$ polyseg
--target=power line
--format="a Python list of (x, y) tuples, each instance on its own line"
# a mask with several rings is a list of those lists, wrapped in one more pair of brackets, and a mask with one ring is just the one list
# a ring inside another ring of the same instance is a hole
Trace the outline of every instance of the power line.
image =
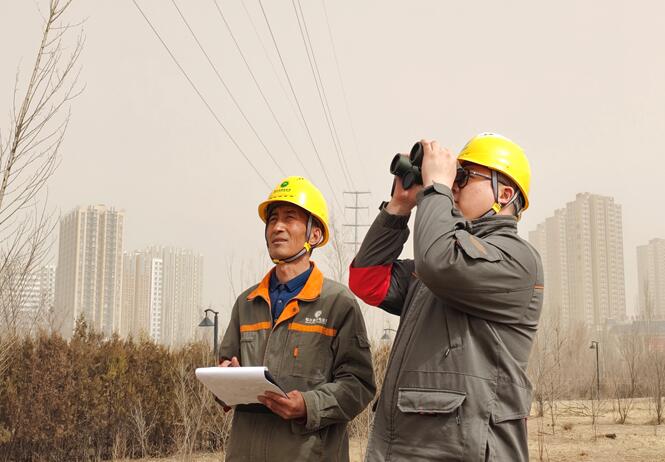
[(244, 63), (251, 76), (253, 81), (259, 92), (262, 98), (284, 138), (289, 146), (293, 154), (303, 169), (307, 176), (311, 176), (305, 165), (298, 155), (295, 149), (278, 119), (272, 107), (264, 93), (241, 48), (219, 5), (217, 0), (214, 0), (214, 3), (220, 16), (236, 47), (236, 48), (241, 56)]
[(308, 136), (313, 148), (322, 171), (330, 189), (334, 200), (339, 209), (342, 209), (334, 189), (313, 139), (312, 135), (305, 118), (299, 101), (296, 94), (291, 80), (285, 65), (274, 34), (261, 0), (258, 0), (264, 18), (270, 33), (274, 45), (291, 90), (297, 105), (301, 117), (305, 126)]
[(256, 130), (253, 125), (244, 112), (228, 86), (202, 45), (197, 36), (184, 16), (177, 4), (175, 0), (171, 0), (181, 19), (196, 42), (199, 48), (205, 57), (215, 73), (218, 79), (232, 100), (234, 104), (258, 140), (265, 151), (283, 176), (285, 176), (285, 174), (279, 163), (275, 159)]
[[(309, 64), (317, 89), (318, 94), (323, 110), (333, 143), (347, 186), (353, 185), (353, 181), (349, 179), (348, 167), (346, 164), (341, 152), (342, 148), (334, 122), (321, 76), (319, 70), (315, 54), (306, 23), (306, 20), (299, 0), (296, 8), (296, 0), (291, 0), (297, 19), (301, 37), (305, 48)], [(302, 17), (302, 26), (299, 18)], [(299, 10), (300, 16), (298, 14)]]
[(309, 65), (317, 90), (318, 95), (324, 114), (325, 119), (330, 133), (333, 144), (347, 187), (352, 183), (347, 173), (348, 169), (342, 160), (341, 155), (341, 144), (337, 135), (325, 92), (315, 56), (314, 51), (309, 35), (304, 15), (299, 0), (297, 8), (295, 0), (291, 0), (298, 23), (301, 38), (305, 49)]
[(272, 188), (268, 182), (259, 171), (242, 149), (219, 118), (200, 91), (198, 89), (182, 66), (180, 64), (149, 19), (138, 4), (136, 0), (132, 0), (135, 6), (146, 21), (153, 32), (164, 47), (176, 65), (182, 73), (218, 124), (224, 131), (228, 137), (268, 189)]
[(298, 116), (296, 107), (286, 89), (280, 77), (261, 36), (248, 9), (244, 0), (241, 0), (240, 2), (256, 36), (261, 46), (266, 58), (269, 63), (274, 76), (279, 85), (281, 90), (289, 104), (289, 106), (294, 116), (303, 127), (302, 121)]
[(360, 151), (357, 136), (349, 107), (347, 95), (342, 77), (338, 58), (328, 14), (325, 0), (321, 0), (324, 12), (328, 33), (330, 40), (339, 81), (342, 92), (345, 109), (351, 130), (357, 158), (364, 173), (363, 177), (366, 177), (365, 171), (366, 171), (362, 157), (359, 155)]

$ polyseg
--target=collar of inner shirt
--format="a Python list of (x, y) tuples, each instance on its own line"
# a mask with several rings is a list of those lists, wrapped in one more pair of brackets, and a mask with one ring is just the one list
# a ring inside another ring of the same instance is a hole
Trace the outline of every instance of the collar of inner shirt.
[(269, 288), (271, 295), (281, 292), (288, 292), (297, 295), (293, 292), (299, 291), (306, 283), (313, 269), (312, 265), (308, 270), (293, 278), (285, 283), (280, 283), (276, 275), (276, 270), (271, 274)]

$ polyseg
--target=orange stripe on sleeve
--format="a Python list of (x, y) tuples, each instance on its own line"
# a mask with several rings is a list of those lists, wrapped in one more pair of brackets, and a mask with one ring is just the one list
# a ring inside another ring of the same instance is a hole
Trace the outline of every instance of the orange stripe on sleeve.
[(289, 330), (304, 332), (318, 333), (324, 335), (332, 337), (336, 335), (337, 330), (332, 328), (328, 328), (320, 325), (307, 325), (293, 322), (289, 326)]
[(260, 323), (240, 325), (240, 332), (246, 332), (262, 330), (271, 329), (273, 325), (269, 322), (258, 322)]

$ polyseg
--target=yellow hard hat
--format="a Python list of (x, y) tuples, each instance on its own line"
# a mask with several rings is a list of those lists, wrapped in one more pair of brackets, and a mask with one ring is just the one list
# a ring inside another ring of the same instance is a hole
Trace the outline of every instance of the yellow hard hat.
[(292, 176), (285, 179), (272, 191), (267, 200), (263, 201), (258, 208), (258, 213), (263, 222), (266, 223), (268, 218), (268, 209), (271, 204), (279, 202), (286, 202), (299, 206), (319, 221), (323, 227), (323, 239), (316, 247), (320, 247), (326, 244), (329, 239), (329, 218), (326, 202), (321, 192), (309, 181), (302, 177), (296, 176)]
[(529, 207), (529, 195), (531, 172), (528, 160), (522, 148), (514, 142), (504, 136), (493, 133), (481, 133), (470, 140), (464, 147), (458, 157), (458, 162), (471, 162), (502, 173), (514, 182), (520, 190), (524, 199), (523, 211)]

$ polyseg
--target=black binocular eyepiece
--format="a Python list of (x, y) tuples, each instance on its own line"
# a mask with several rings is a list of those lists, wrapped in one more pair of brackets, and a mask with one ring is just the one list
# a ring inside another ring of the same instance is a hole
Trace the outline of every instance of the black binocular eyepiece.
[(409, 189), (416, 184), (423, 184), (421, 171), (423, 158), (423, 148), (420, 142), (416, 142), (413, 146), (409, 155), (396, 154), (390, 164), (390, 171), (392, 175), (399, 176), (402, 180), (402, 185), (404, 189)]

